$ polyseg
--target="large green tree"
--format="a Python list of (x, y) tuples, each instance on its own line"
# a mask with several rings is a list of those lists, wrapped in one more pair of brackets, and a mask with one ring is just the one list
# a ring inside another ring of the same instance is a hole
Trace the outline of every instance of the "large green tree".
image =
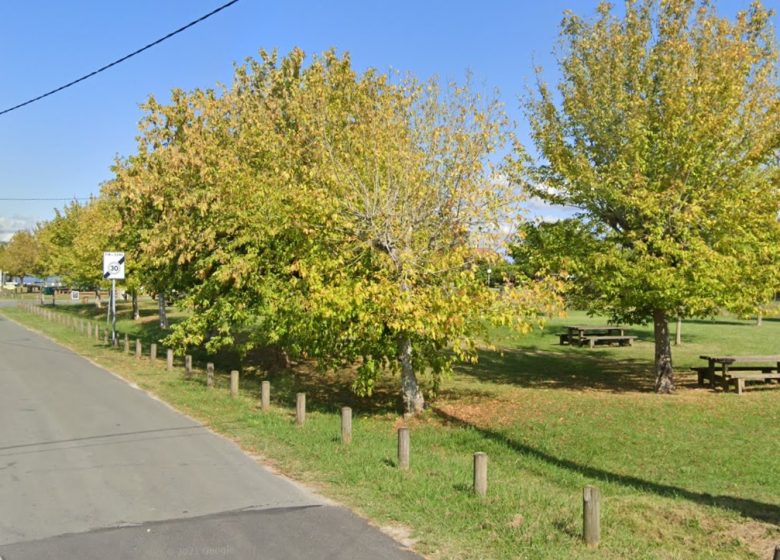
[(171, 337), (183, 345), (205, 344), (212, 349), (228, 344), (246, 349), (259, 344), (276, 344), (293, 356), (313, 357), (323, 366), (358, 365), (355, 390), (368, 395), (382, 370), (399, 373), (405, 410), (419, 413), (425, 401), (416, 376), (431, 373), (435, 385), (455, 359), (475, 359), (474, 343), (489, 320), (525, 330), (538, 321), (537, 309), (550, 301), (545, 290), (533, 282), (499, 292), (488, 288), (473, 267), (484, 248), (496, 244), (501, 225), (509, 220), (518, 202), (510, 185), (498, 178), (487, 157), (508, 139), (505, 118), (496, 103), (483, 101), (464, 87), (440, 89), (436, 84), (397, 79), (372, 71), (356, 74), (348, 57), (327, 53), (305, 65), (303, 53), (296, 50), (280, 61), (270, 54), (238, 68), (233, 86), (217, 94), (211, 91), (175, 92), (169, 106), (149, 100), (137, 154), (121, 163), (107, 194), (118, 197), (139, 233), (142, 249), (153, 268), (175, 268), (174, 282), (193, 314)]
[(540, 77), (526, 105), (540, 162), (527, 168), (530, 192), (547, 201), (579, 209), (578, 219), (596, 244), (580, 261), (576, 281), (590, 290), (590, 308), (619, 320), (638, 322), (652, 321), (655, 328), (655, 368), (659, 393), (673, 390), (673, 375), (667, 318), (711, 314), (724, 307), (739, 309), (758, 305), (778, 286), (779, 197), (778, 154), (780, 143), (780, 101), (778, 97), (777, 46), (769, 12), (756, 2), (732, 21), (718, 16), (713, 2), (686, 0), (639, 0), (626, 2), (624, 15), (617, 16), (609, 3), (602, 3), (592, 21), (568, 12), (563, 18), (558, 56), (561, 76), (556, 93)]
[(113, 250), (121, 239), (119, 214), (114, 201), (106, 197), (92, 199), (82, 205), (75, 201), (67, 205), (61, 210), (56, 210), (54, 218), (42, 225), (37, 235), (42, 251), (44, 266), (47, 274), (60, 276), (67, 283), (73, 286), (94, 288), (96, 295), (96, 306), (100, 306), (100, 285), (107, 285), (102, 276), (102, 257), (104, 251)]
[(28, 275), (38, 274), (42, 272), (41, 255), (41, 247), (35, 232), (27, 230), (21, 230), (14, 233), (5, 248), (2, 258), (2, 266), (10, 276), (22, 279)]

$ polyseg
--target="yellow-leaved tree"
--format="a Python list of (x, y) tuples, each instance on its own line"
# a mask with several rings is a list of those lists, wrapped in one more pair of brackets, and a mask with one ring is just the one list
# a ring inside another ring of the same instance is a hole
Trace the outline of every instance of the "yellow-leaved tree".
[(581, 234), (587, 237), (588, 250), (576, 254), (576, 283), (590, 310), (609, 314), (616, 320), (654, 323), (656, 389), (668, 393), (674, 388), (668, 318), (709, 315), (722, 308), (753, 309), (776, 292), (780, 281), (780, 198), (778, 162), (780, 151), (780, 105), (776, 41), (769, 11), (756, 2), (732, 21), (717, 15), (714, 2), (687, 0), (633, 0), (626, 2), (625, 15), (615, 16), (612, 5), (602, 2), (593, 21), (568, 12), (562, 22), (559, 61), (561, 75), (557, 94), (540, 79), (526, 107), (541, 160), (526, 169), (530, 192), (550, 202), (577, 208)]
[(424, 399), (417, 375), (430, 373), (434, 390), (454, 360), (475, 360), (475, 342), (493, 322), (525, 331), (532, 327), (555, 300), (547, 285), (532, 281), (500, 291), (490, 289), (476, 274), (474, 263), (487, 249), (499, 250), (501, 225), (514, 220), (519, 197), (489, 158), (510, 139), (505, 116), (498, 104), (461, 87), (440, 88), (436, 83), (399, 79), (371, 70), (358, 75), (347, 57), (328, 52), (306, 64), (303, 52), (296, 50), (282, 60), (269, 53), (238, 68), (233, 85), (223, 91), (176, 92), (170, 105), (149, 101), (137, 155), (121, 163), (107, 193), (118, 198), (140, 236), (142, 250), (155, 268), (175, 267), (176, 287), (193, 313), (170, 337), (181, 345), (205, 344), (212, 349), (228, 344), (246, 349), (259, 344), (275, 344), (292, 356), (310, 357), (327, 367), (358, 365), (354, 389), (369, 395), (380, 372), (399, 374), (404, 409), (412, 414), (423, 410)]

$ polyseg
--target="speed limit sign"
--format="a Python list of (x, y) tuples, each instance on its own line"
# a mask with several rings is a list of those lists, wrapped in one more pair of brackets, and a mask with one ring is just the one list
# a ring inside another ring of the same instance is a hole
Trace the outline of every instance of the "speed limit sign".
[(124, 252), (103, 252), (103, 279), (121, 280), (125, 279), (125, 256)]

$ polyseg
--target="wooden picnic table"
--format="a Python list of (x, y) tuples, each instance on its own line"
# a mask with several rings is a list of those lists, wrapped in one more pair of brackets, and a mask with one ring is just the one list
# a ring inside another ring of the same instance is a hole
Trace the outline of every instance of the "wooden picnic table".
[(567, 332), (564, 334), (559, 335), (560, 340), (560, 344), (577, 344), (581, 346), (587, 344), (592, 348), (598, 342), (616, 342), (622, 345), (631, 345), (633, 341), (636, 337), (625, 335), (624, 327), (612, 325), (575, 325), (565, 327)]
[(768, 381), (772, 379), (780, 379), (780, 354), (775, 355), (701, 355), (700, 359), (707, 360), (708, 364), (706, 368), (693, 368), (698, 374), (698, 381), (701, 386), (706, 377), (711, 387), (715, 386), (716, 376), (720, 376), (719, 382), (727, 392), (729, 383), (734, 383), (738, 395), (743, 393), (745, 386), (745, 382), (749, 380)]

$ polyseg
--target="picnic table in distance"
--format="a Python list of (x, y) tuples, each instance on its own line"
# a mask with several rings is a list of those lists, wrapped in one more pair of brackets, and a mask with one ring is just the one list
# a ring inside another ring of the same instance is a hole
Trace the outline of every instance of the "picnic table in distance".
[(708, 361), (707, 367), (696, 367), (690, 368), (698, 373), (698, 385), (703, 385), (706, 379), (713, 389), (718, 382), (723, 388), (725, 392), (730, 384), (734, 384), (737, 394), (742, 394), (745, 389), (745, 381), (761, 381), (768, 382), (773, 379), (780, 380), (780, 354), (776, 355), (703, 355), (699, 358)]
[(591, 349), (598, 343), (602, 343), (611, 344), (616, 343), (622, 346), (631, 346), (637, 337), (629, 335), (625, 335), (625, 330), (623, 326), (607, 325), (603, 326), (585, 325), (566, 326), (567, 332), (559, 335), (559, 340), (561, 345), (568, 344), (582, 346), (588, 345)]

